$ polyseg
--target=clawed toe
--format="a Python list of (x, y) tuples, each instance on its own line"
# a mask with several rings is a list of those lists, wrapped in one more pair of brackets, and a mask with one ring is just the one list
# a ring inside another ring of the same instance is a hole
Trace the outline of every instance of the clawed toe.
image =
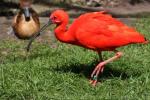
[(90, 80), (90, 84), (95, 87), (98, 81), (96, 80)]
[(98, 81), (97, 80), (97, 76), (93, 76), (95, 77), (91, 77), (90, 82), (90, 83), (92, 86), (96, 86), (96, 85)]

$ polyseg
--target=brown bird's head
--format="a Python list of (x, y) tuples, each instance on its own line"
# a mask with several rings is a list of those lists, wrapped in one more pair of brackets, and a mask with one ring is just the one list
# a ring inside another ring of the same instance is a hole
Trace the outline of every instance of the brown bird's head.
[(25, 16), (25, 20), (28, 21), (30, 20), (30, 16), (31, 16), (29, 9), (31, 8), (32, 0), (20, 0), (20, 7), (23, 12), (24, 16)]

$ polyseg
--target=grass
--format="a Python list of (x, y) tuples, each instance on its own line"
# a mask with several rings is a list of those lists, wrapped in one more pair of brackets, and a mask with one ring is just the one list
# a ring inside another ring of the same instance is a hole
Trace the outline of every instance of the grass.
[[(81, 99), (90, 100), (102, 100), (106, 99), (111, 100), (148, 100), (150, 97), (150, 45), (143, 45), (139, 44), (135, 45), (131, 45), (117, 49), (124, 52), (124, 56), (120, 59), (107, 65), (106, 66), (104, 72), (99, 79), (101, 82), (94, 88), (90, 85), (88, 80), (89, 76), (97, 62), (98, 56), (95, 52), (82, 48), (70, 45), (60, 43), (55, 40), (48, 44), (44, 43), (40, 43), (34, 42), (32, 50), (30, 53), (25, 52), (23, 48), (26, 42), (10, 39), (5, 40), (1, 40), (0, 45), (0, 100), (53, 100), (68, 100), (77, 100)], [(145, 34), (145, 35), (149, 40), (150, 34), (150, 25), (149, 27), (150, 20), (143, 19), (136, 23), (138, 31)], [(106, 59), (114, 55), (112, 54), (114, 53), (104, 52), (103, 55), (105, 59)]]

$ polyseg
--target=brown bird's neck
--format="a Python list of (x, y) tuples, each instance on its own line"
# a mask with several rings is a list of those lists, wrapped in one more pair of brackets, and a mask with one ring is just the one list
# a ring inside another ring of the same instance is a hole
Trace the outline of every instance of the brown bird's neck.
[(62, 42), (68, 43), (72, 43), (74, 40), (74, 39), (68, 31), (67, 26), (68, 23), (64, 23), (62, 24), (57, 26), (55, 30), (55, 35), (58, 40)]
[[(32, 19), (39, 25), (40, 25), (39, 20), (39, 18), (38, 14), (33, 10), (35, 9), (30, 8), (29, 10), (31, 14)], [(18, 23), (24, 20), (26, 19), (23, 19), (22, 15), (23, 17), (23, 10), (21, 8), (17, 16), (17, 21), (16, 22)], [(31, 19), (30, 18), (30, 20), (31, 20)]]

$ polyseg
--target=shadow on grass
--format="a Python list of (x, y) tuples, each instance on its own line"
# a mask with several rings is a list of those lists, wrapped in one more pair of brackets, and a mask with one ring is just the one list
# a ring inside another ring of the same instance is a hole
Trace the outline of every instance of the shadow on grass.
[[(52, 71), (60, 73), (71, 73), (69, 72), (81, 75), (83, 75), (87, 78), (90, 78), (90, 74), (91, 74), (95, 67), (98, 63), (98, 61), (94, 61), (91, 63), (85, 64), (87, 65), (79, 63), (78, 64), (75, 60), (75, 63), (69, 65), (64, 64), (57, 67), (55, 66), (56, 67), (43, 68), (40, 70), (47, 71)], [(116, 77), (120, 79), (125, 80), (131, 77), (131, 76), (136, 77), (142, 74), (141, 73), (141, 72), (138, 73), (137, 72), (133, 71), (133, 73), (136, 73), (138, 74), (127, 74), (128, 73), (124, 70), (118, 69), (116, 69), (109, 64), (105, 66), (104, 71), (102, 74), (101, 73), (99, 78), (106, 79), (114, 77)], [(30, 59), (36, 59), (34, 58), (41, 56), (39, 57), (43, 56), (44, 57), (45, 55), (54, 56), (56, 55), (56, 52), (57, 52), (58, 56), (59, 54), (60, 56), (61, 52), (54, 51), (52, 51), (54, 52), (50, 54), (52, 55), (50, 55), (45, 52), (44, 52), (41, 54), (32, 55), (31, 54)], [(66, 63), (71, 63), (73, 62), (69, 62), (69, 61)], [(126, 66), (125, 64), (124, 66)]]
[[(55, 68), (54, 67), (54, 71), (55, 71), (63, 73), (71, 72), (77, 74), (83, 74), (85, 77), (90, 78), (90, 76), (92, 72), (97, 64), (97, 62), (93, 62), (92, 64), (86, 65), (81, 65), (83, 64), (77, 65), (66, 66), (62, 66)], [(100, 74), (100, 75), (99, 79), (100, 78), (106, 79), (105, 78), (107, 79), (113, 77), (117, 77), (122, 79), (123, 80), (124, 80), (130, 77), (130, 76), (125, 73), (126, 72), (121, 70), (117, 70), (113, 68), (112, 69), (110, 65), (106, 65), (104, 69), (104, 72)]]

